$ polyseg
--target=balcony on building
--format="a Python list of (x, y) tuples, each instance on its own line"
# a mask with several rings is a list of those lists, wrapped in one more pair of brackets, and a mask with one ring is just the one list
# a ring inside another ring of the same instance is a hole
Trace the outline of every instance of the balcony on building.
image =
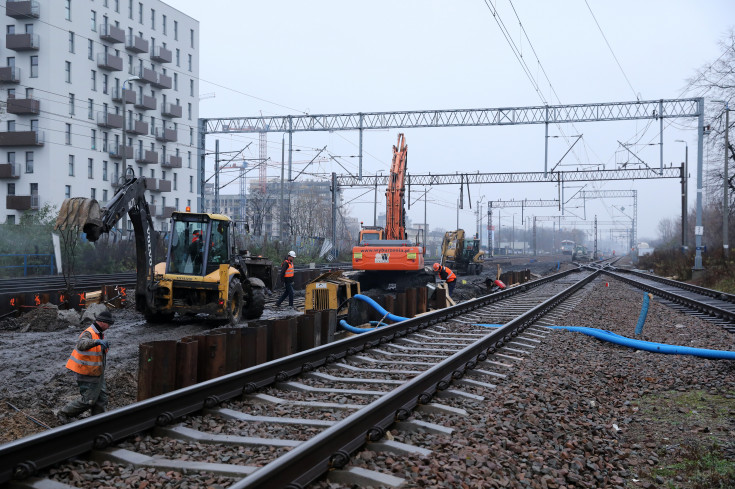
[(157, 106), (157, 102), (155, 97), (142, 94), (138, 94), (135, 101), (134, 106), (139, 109), (146, 110), (155, 110)]
[(167, 219), (171, 218), (172, 214), (176, 211), (176, 207), (165, 206), (160, 209), (160, 212), (157, 217), (159, 217), (163, 219)]
[(6, 207), (9, 211), (10, 209), (23, 211), (32, 209), (32, 195), (6, 195)]
[(166, 48), (162, 46), (155, 46), (150, 54), (151, 61), (156, 61), (162, 63), (170, 63), (172, 60), (172, 52)]
[(156, 82), (151, 82), (152, 86), (163, 89), (172, 89), (172, 78), (162, 73), (158, 73), (158, 78)]
[(158, 80), (158, 73), (154, 70), (147, 68), (141, 68), (139, 67), (134, 70), (134, 74), (139, 78), (138, 82), (157, 84)]
[(161, 114), (164, 116), (174, 118), (180, 118), (182, 115), (182, 106), (170, 103), (166, 103), (162, 108)]
[(143, 164), (158, 164), (158, 153), (154, 151), (137, 149), (135, 152), (135, 162)]
[(124, 94), (126, 104), (127, 103), (135, 104), (136, 99), (136, 91), (128, 89), (123, 90), (119, 87), (113, 87), (112, 94), (112, 101), (121, 103)]
[(101, 111), (97, 113), (97, 125), (102, 127), (109, 128), (123, 128), (123, 115)]
[(163, 126), (159, 126), (155, 128), (155, 136), (156, 140), (166, 142), (177, 142), (177, 137), (176, 130), (172, 129)]
[(153, 217), (157, 216), (159, 211), (157, 205), (153, 204), (148, 204), (148, 207), (150, 215)]
[(133, 35), (128, 35), (126, 39), (125, 49), (131, 52), (140, 53), (148, 52), (149, 48), (149, 44), (147, 40), (139, 36)]
[(127, 120), (126, 123), (127, 127), (126, 128), (126, 132), (130, 134), (139, 135), (147, 135), (149, 131), (149, 127), (147, 122), (142, 121), (138, 120)]
[(6, 34), (6, 48), (15, 51), (34, 51), (39, 49), (39, 39), (37, 34), (19, 33), (21, 34)]
[(155, 178), (144, 178), (145, 184), (146, 189), (152, 191), (157, 191), (157, 184), (158, 180)]
[(161, 164), (162, 167), (169, 168), (182, 168), (182, 157), (180, 156), (171, 155), (164, 159), (164, 160)]
[(0, 179), (6, 179), (10, 178), (15, 179), (20, 178), (21, 170), (20, 163), (6, 163), (4, 164), (0, 164)]
[(6, 0), (6, 15), (13, 18), (20, 19), (38, 19), (40, 15), (40, 8), (38, 0)]
[(123, 71), (123, 58), (113, 55), (109, 53), (98, 53), (97, 58), (97, 66), (103, 69), (111, 71)]
[(0, 67), (0, 83), (20, 83), (20, 68), (13, 67), (9, 66)]
[(20, 115), (36, 115), (40, 113), (40, 101), (32, 98), (17, 98), (9, 96), (7, 100), (7, 112), (10, 113)]
[(40, 131), (0, 131), (0, 146), (42, 146), (44, 143), (44, 133)]
[(158, 186), (157, 188), (159, 192), (171, 192), (172, 185), (170, 180), (159, 179), (158, 182)]
[(109, 154), (111, 158), (117, 159), (121, 159), (124, 153), (126, 159), (133, 159), (134, 150), (132, 146), (126, 146), (119, 144), (112, 143), (110, 146)]
[(122, 29), (108, 23), (106, 24), (100, 24), (99, 29), (100, 35), (100, 39), (112, 43), (124, 43), (126, 39), (125, 31)]

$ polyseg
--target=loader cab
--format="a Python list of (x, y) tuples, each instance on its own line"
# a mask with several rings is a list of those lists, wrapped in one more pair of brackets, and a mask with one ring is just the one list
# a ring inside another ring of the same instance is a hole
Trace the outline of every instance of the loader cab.
[(166, 273), (199, 276), (204, 276), (218, 269), (220, 264), (230, 264), (231, 221), (227, 217), (211, 214), (174, 212), (171, 221), (171, 236), (166, 265)]

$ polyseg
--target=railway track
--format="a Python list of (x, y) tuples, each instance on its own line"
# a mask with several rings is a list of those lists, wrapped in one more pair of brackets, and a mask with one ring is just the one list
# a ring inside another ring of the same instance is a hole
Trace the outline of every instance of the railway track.
[[(571, 270), (363, 334), (74, 423), (0, 447), (4, 468), (0, 470), (0, 482), (30, 478), (31, 483), (48, 483), (45, 468), (62, 462), (53, 472), (62, 473), (64, 467), (78, 462), (63, 461), (86, 454), (112, 475), (122, 473), (129, 464), (182, 474), (202, 472), (222, 478), (233, 487), (302, 487), (330, 470), (330, 479), (389, 485), (399, 481), (348, 467), (351, 455), (367, 442), (372, 449), (427, 455), (421, 448), (397, 443), (385, 438), (386, 430), (395, 424), (401, 429), (446, 432), (447, 428), (411, 420), (412, 410), (461, 414), (440, 402), (445, 396), (480, 401), (483, 392), (493, 388), (492, 381), (505, 375), (501, 370), (529, 355), (546, 332), (542, 329), (526, 330), (595, 277), (600, 272)], [(236, 463), (213, 464), (209, 462), (184, 461), (190, 443), (209, 444), (216, 452), (227, 446), (225, 460), (237, 459)], [(171, 442), (173, 447), (165, 459), (151, 447)], [(504, 324), (501, 328), (485, 328), (475, 323)], [(271, 431), (273, 426), (279, 427), (276, 438)], [(130, 438), (141, 431), (146, 435)]]
[(609, 268), (602, 268), (602, 272), (637, 288), (654, 294), (654, 299), (660, 303), (680, 312), (691, 315), (720, 326), (729, 332), (735, 332), (735, 295), (721, 292), (641, 272)]

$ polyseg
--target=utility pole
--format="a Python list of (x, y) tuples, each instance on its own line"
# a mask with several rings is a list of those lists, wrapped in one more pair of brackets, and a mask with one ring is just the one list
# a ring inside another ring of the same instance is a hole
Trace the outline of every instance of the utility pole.
[(281, 169), (280, 194), (280, 211), (279, 211), (281, 219), (281, 240), (284, 241), (286, 237), (286, 227), (285, 223), (286, 221), (284, 199), (284, 189), (285, 167), (285, 137), (282, 137), (282, 146)]
[(492, 229), (492, 202), (489, 202), (488, 207), (488, 216), (487, 220), (488, 226), (487, 224), (488, 239), (489, 253), (491, 257), (494, 256), (494, 233)]
[(334, 251), (333, 255), (336, 261), (338, 255), (336, 230), (337, 228), (336, 224), (337, 220), (337, 184), (336, 173), (332, 172), (332, 233), (333, 247)]
[(373, 226), (377, 226), (377, 178), (375, 182), (374, 197), (374, 219)]
[(729, 185), (728, 172), (729, 160), (728, 156), (729, 146), (728, 136), (729, 130), (729, 106), (727, 102), (725, 104), (725, 149), (724, 172), (723, 206), (723, 246), (725, 259), (729, 259), (729, 239), (728, 235), (729, 221), (729, 203), (728, 190)]
[(215, 168), (214, 201), (214, 213), (219, 213), (219, 141), (218, 138), (215, 142)]
[(681, 235), (681, 251), (686, 253), (688, 246), (687, 232), (688, 226), (687, 219), (688, 221), (688, 208), (687, 210), (688, 202), (688, 143), (684, 140), (675, 140), (675, 142), (681, 142), (685, 144), (685, 161), (681, 168), (681, 194), (682, 202)]

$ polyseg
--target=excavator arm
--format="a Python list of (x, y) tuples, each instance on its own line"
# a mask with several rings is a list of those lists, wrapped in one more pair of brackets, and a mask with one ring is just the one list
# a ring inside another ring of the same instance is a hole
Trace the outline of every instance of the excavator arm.
[(393, 156), (386, 196), (387, 207), (386, 212), (386, 239), (391, 240), (402, 240), (407, 239), (405, 223), (405, 203), (404, 199), (405, 191), (405, 177), (407, 165), (407, 147), (404, 134), (399, 133), (397, 145), (393, 147)]
[(154, 227), (145, 195), (146, 186), (143, 178), (130, 177), (116, 192), (105, 208), (101, 209), (96, 199), (72, 198), (64, 200), (55, 227), (62, 230), (75, 226), (83, 231), (90, 242), (96, 242), (103, 233), (109, 233), (117, 222), (127, 213), (134, 227), (136, 250), (136, 308), (143, 313), (146, 308), (153, 310), (153, 288), (155, 262), (154, 255)]

